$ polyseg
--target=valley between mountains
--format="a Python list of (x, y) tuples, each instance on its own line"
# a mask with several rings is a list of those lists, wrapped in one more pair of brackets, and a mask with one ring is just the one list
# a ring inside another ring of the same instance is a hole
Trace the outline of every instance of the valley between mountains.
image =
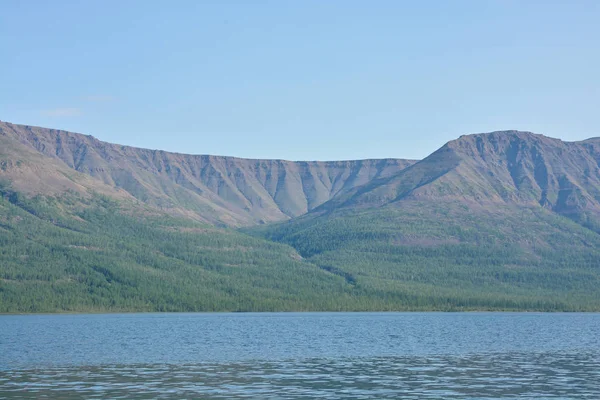
[(315, 161), (254, 160), (220, 156), (179, 154), (106, 143), (89, 136), (64, 131), (0, 122), (0, 312), (235, 311), (288, 311), (495, 310), (600, 311), (600, 139), (567, 142), (528, 132), (506, 131), (460, 136), (422, 160), (391, 159), (323, 162)]

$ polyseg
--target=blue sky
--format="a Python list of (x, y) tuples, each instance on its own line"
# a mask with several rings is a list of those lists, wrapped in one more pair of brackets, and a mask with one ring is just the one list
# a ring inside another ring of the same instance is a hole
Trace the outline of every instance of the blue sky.
[(189, 153), (300, 160), (353, 159), (395, 157), (420, 159), (461, 134), (507, 129), (529, 130), (566, 140), (577, 140), (600, 135), (600, 1), (504, 0), (444, 1), (259, 0), (165, 1), (41, 1), (3, 0), (0, 4), (0, 120), (63, 129), (89, 134), (110, 142)]

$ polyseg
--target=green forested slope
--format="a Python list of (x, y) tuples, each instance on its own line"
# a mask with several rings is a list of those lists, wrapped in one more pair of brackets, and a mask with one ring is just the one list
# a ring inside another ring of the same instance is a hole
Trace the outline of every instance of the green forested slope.
[(353, 301), (348, 285), (342, 278), (323, 271), (311, 264), (300, 260), (296, 252), (288, 246), (269, 242), (232, 231), (214, 228), (158, 215), (130, 215), (126, 208), (98, 196), (82, 206), (76, 203), (68, 205), (77, 211), (64, 211), (70, 199), (54, 200), (41, 197), (30, 199), (6, 192), (0, 199), (0, 312), (113, 311), (246, 311), (334, 309), (352, 307)]
[(74, 196), (55, 199), (40, 196), (30, 199), (4, 189), (0, 202), (0, 312), (119, 311), (255, 311), (302, 310), (600, 310), (599, 282), (600, 244), (596, 234), (564, 218), (539, 210), (522, 211), (511, 218), (505, 209), (485, 216), (446, 206), (436, 211), (421, 205), (410, 210), (389, 208), (308, 219), (262, 228), (259, 234), (286, 244), (275, 243), (234, 231), (177, 219), (147, 210), (141, 211), (100, 196), (87, 200)]
[(378, 209), (339, 212), (310, 216), (290, 222), (253, 230), (256, 234), (291, 245), (310, 262), (343, 276), (359, 290), (372, 296), (390, 299), (391, 303), (409, 305), (413, 308), (456, 309), (600, 310), (600, 236), (568, 219), (539, 208), (522, 208), (500, 207), (490, 210), (450, 203), (438, 204), (411, 202), (398, 207), (390, 206)]

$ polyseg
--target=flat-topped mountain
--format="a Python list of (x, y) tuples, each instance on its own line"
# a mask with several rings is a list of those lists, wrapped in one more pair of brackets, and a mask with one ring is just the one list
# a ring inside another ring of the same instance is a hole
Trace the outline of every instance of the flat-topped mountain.
[[(104, 193), (120, 191), (148, 205), (167, 211), (215, 224), (233, 226), (250, 225), (283, 220), (302, 215), (338, 195), (345, 193), (374, 179), (389, 177), (415, 162), (410, 160), (392, 159), (324, 162), (296, 162), (280, 160), (259, 160), (203, 155), (189, 155), (137, 148), (106, 143), (89, 136), (63, 131), (0, 122), (0, 139), (4, 148), (10, 148), (12, 153), (5, 151), (3, 157), (4, 167), (0, 174), (10, 178), (15, 188), (31, 193), (56, 193), (62, 190), (83, 190), (94, 189)], [(95, 185), (81, 175), (70, 179), (88, 182), (75, 184), (64, 177), (68, 169), (95, 178), (99, 182)], [(46, 175), (43, 183), (39, 177), (40, 173)]]
[(463, 136), (446, 144), (422, 161), (391, 159), (321, 162), (317, 161), (299, 162), (280, 160), (259, 160), (207, 155), (189, 155), (110, 144), (85, 135), (56, 130), (0, 122), (0, 139), (4, 147), (1, 174), (12, 182), (13, 187), (25, 193), (38, 194), (58, 194), (66, 190), (85, 192), (94, 191), (117, 197), (129, 197), (157, 209), (219, 225), (244, 226), (280, 221), (300, 216), (309, 212), (354, 207), (376, 207), (411, 199), (443, 201), (453, 199), (481, 205), (499, 203), (535, 204), (576, 219), (587, 218), (600, 212), (600, 139), (596, 138), (578, 142), (565, 142), (529, 132), (505, 131)]
[(512, 310), (600, 310), (600, 138), (568, 143), (528, 132), (507, 131), (461, 136), (420, 161), (394, 159), (321, 162), (298, 162), (170, 153), (105, 143), (90, 136), (55, 130), (0, 122), (0, 312), (117, 311)]

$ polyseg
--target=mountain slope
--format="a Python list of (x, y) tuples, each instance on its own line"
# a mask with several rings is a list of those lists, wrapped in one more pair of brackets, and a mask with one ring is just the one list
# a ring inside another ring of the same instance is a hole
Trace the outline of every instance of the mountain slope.
[(353, 298), (349, 287), (342, 278), (328, 273), (305, 261), (290, 247), (250, 237), (229, 229), (222, 229), (161, 214), (140, 213), (102, 196), (95, 196), (85, 202), (73, 193), (57, 198), (19, 196), (5, 188), (0, 191), (0, 312), (48, 312), (71, 311), (85, 312), (128, 311), (256, 311), (333, 309), (358, 307), (359, 303)]
[(382, 160), (330, 162), (296, 162), (182, 155), (107, 144), (83, 135), (2, 123), (0, 127), (0, 312), (113, 311), (432, 310), (600, 310), (600, 232), (598, 223), (600, 139), (569, 143), (529, 133), (512, 131), (466, 136), (450, 142), (422, 161)]
[(417, 304), (435, 304), (436, 308), (505, 307), (527, 308), (533, 304), (542, 309), (579, 309), (598, 309), (600, 305), (600, 223), (600, 179), (598, 139), (570, 143), (524, 132), (509, 131), (466, 136), (450, 142), (423, 160), (390, 177), (375, 180), (335, 198), (303, 216), (287, 222), (254, 229), (252, 233), (293, 246), (306, 260), (345, 277), (365, 290), (393, 298), (403, 294)]
[(0, 126), (0, 183), (7, 185), (12, 185), (22, 193), (37, 194), (43, 193), (52, 196), (60, 195), (66, 192), (75, 192), (89, 195), (92, 191), (119, 199), (133, 199), (127, 192), (101, 182), (86, 174), (80, 173), (64, 165), (61, 161), (46, 157), (28, 146), (5, 135)]
[(600, 310), (600, 235), (564, 217), (540, 207), (515, 207), (503, 205), (490, 209), (448, 201), (440, 204), (408, 200), (402, 207), (392, 206), (337, 211), (322, 215), (309, 215), (292, 221), (254, 229), (257, 235), (292, 246), (309, 262), (343, 277), (365, 293), (375, 293), (393, 303), (410, 304), (415, 308), (426, 305), (432, 309)]
[(505, 131), (465, 136), (450, 142), (423, 160), (385, 179), (376, 179), (362, 187), (358, 187), (322, 206), (321, 210), (344, 208), (381, 206), (410, 200), (431, 201), (460, 201), (466, 204), (477, 204), (489, 207), (496, 205), (540, 206), (586, 224), (590, 227), (596, 226), (600, 212), (600, 141), (593, 139), (581, 142), (566, 142), (527, 132)]
[[(35, 151), (49, 158), (48, 169), (57, 169), (57, 161), (63, 166), (92, 177), (111, 187), (123, 190), (144, 203), (160, 209), (214, 224), (232, 226), (248, 225), (283, 220), (303, 214), (336, 196), (377, 178), (389, 176), (412, 164), (414, 161), (393, 159), (325, 162), (294, 162), (279, 160), (254, 160), (229, 157), (187, 155), (116, 145), (102, 142), (92, 137), (63, 131), (5, 123), (0, 123), (0, 137)], [(12, 176), (13, 186), (25, 189), (33, 189)], [(38, 185), (35, 192), (44, 192), (44, 187)], [(35, 163), (42, 165), (39, 156)]]

